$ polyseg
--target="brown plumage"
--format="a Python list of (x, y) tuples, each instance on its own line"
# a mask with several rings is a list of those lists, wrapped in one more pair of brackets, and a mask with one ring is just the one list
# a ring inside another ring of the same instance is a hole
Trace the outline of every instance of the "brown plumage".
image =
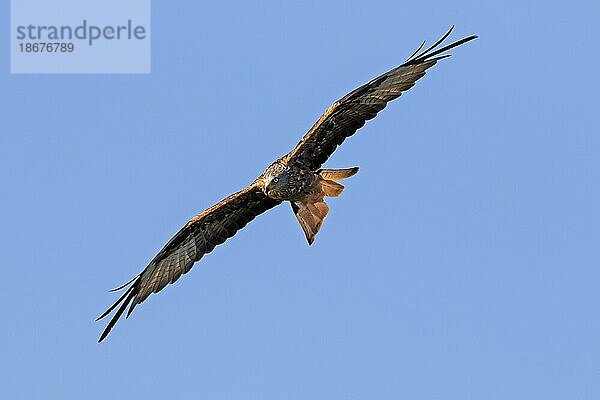
[(105, 311), (97, 320), (102, 319), (121, 303), (122, 303), (102, 334), (99, 341), (103, 340), (128, 306), (127, 318), (137, 305), (145, 300), (149, 295), (160, 291), (168, 284), (173, 283), (190, 270), (195, 262), (199, 261), (204, 255), (209, 253), (217, 246), (233, 235), (258, 215), (279, 204), (279, 201), (268, 198), (261, 189), (258, 179), (247, 188), (230, 196), (193, 218), (175, 235), (168, 242), (149, 264), (145, 270), (122, 287), (112, 289), (115, 291), (131, 285), (118, 301)]
[(303, 230), (309, 245), (311, 246), (321, 226), (329, 211), (329, 207), (324, 201), (324, 197), (337, 197), (343, 192), (344, 186), (337, 182), (355, 175), (359, 169), (357, 166), (352, 168), (335, 170), (331, 169), (320, 170), (316, 172), (317, 179), (312, 188), (313, 189), (304, 196), (291, 202), (293, 211)]
[(100, 316), (98, 320), (117, 310), (100, 337), (99, 342), (104, 339), (128, 307), (127, 316), (151, 294), (159, 291), (189, 271), (196, 262), (241, 229), (255, 217), (285, 201), (289, 201), (310, 245), (312, 244), (330, 209), (323, 198), (339, 196), (345, 188), (338, 182), (357, 173), (358, 167), (338, 170), (320, 169), (322, 165), (342, 142), (354, 133), (393, 100), (409, 89), (438, 61), (449, 56), (440, 54), (476, 38), (471, 36), (437, 49), (451, 32), (452, 28), (429, 49), (422, 51), (423, 43), (404, 64), (385, 73), (351, 92), (336, 102), (325, 112), (291, 152), (273, 163), (247, 188), (230, 196), (190, 220), (163, 248), (142, 272), (127, 283), (114, 290), (126, 289), (120, 298)]

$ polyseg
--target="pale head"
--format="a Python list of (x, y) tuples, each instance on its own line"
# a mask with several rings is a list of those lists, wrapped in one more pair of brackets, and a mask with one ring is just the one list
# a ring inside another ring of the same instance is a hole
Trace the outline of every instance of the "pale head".
[(263, 192), (273, 199), (285, 200), (289, 197), (290, 175), (290, 168), (277, 160), (266, 169), (262, 176), (263, 186)]

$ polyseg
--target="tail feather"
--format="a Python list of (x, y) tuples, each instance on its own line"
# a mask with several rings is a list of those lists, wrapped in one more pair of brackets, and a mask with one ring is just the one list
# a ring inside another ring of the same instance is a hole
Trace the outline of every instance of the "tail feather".
[(315, 203), (305, 203), (295, 202), (291, 204), (296, 217), (300, 224), (304, 232), (309, 245), (311, 246), (328, 212), (328, 206), (323, 201)]
[(323, 169), (318, 171), (318, 174), (323, 178), (327, 180), (339, 181), (350, 177), (354, 175), (359, 171), (359, 167), (352, 167), (354, 168), (340, 169)]
[(320, 184), (322, 193), (326, 196), (331, 197), (336, 197), (340, 195), (343, 191), (344, 190), (344, 186), (332, 180), (325, 179), (321, 179)]
[(315, 205), (315, 206), (320, 212), (323, 219), (326, 217), (329, 211), (329, 208), (327, 204), (323, 201), (313, 204)]
[(324, 220), (328, 214), (329, 210), (328, 206), (323, 200), (324, 196), (331, 197), (338, 197), (343, 191), (345, 187), (336, 181), (344, 179), (352, 176), (358, 172), (358, 167), (353, 168), (334, 170), (322, 170), (318, 171), (319, 178), (314, 191), (312, 195), (299, 201), (292, 202), (292, 209), (304, 232), (309, 245), (312, 245), (316, 236), (320, 229)]
[(321, 211), (316, 205), (318, 203), (307, 203), (306, 205), (309, 212), (310, 212), (314, 219), (316, 224), (320, 224), (325, 217), (327, 215), (323, 215)]

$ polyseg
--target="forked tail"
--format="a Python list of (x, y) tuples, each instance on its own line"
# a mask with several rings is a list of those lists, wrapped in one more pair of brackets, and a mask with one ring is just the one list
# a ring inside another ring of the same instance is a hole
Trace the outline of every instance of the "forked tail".
[(358, 166), (353, 168), (335, 170), (331, 169), (325, 169), (317, 171), (319, 178), (311, 195), (300, 201), (291, 202), (293, 210), (304, 232), (309, 245), (312, 245), (317, 234), (321, 227), (323, 222), (329, 211), (329, 206), (323, 201), (324, 197), (337, 197), (343, 192), (344, 188), (338, 181), (348, 178), (356, 174), (359, 170)]

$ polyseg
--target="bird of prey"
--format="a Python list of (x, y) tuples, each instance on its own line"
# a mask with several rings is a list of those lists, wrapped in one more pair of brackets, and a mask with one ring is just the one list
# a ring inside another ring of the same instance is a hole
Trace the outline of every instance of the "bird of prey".
[(167, 243), (140, 274), (114, 291), (125, 289), (124, 293), (97, 320), (103, 318), (119, 307), (99, 338), (99, 343), (106, 337), (129, 305), (127, 316), (152, 293), (160, 292), (167, 284), (172, 284), (189, 271), (194, 264), (241, 229), (257, 216), (285, 201), (289, 202), (309, 244), (312, 244), (329, 210), (323, 198), (340, 196), (344, 188), (339, 182), (356, 174), (359, 167), (344, 169), (321, 169), (322, 165), (345, 139), (353, 134), (369, 120), (375, 117), (387, 104), (415, 85), (416, 81), (425, 75), (425, 71), (441, 60), (451, 55), (442, 53), (472, 40), (478, 36), (470, 36), (444, 46), (440, 47), (452, 31), (453, 27), (429, 48), (422, 50), (425, 42), (401, 65), (379, 76), (349, 93), (331, 105), (306, 134), (292, 151), (274, 162), (248, 187), (230, 196), (191, 219)]

